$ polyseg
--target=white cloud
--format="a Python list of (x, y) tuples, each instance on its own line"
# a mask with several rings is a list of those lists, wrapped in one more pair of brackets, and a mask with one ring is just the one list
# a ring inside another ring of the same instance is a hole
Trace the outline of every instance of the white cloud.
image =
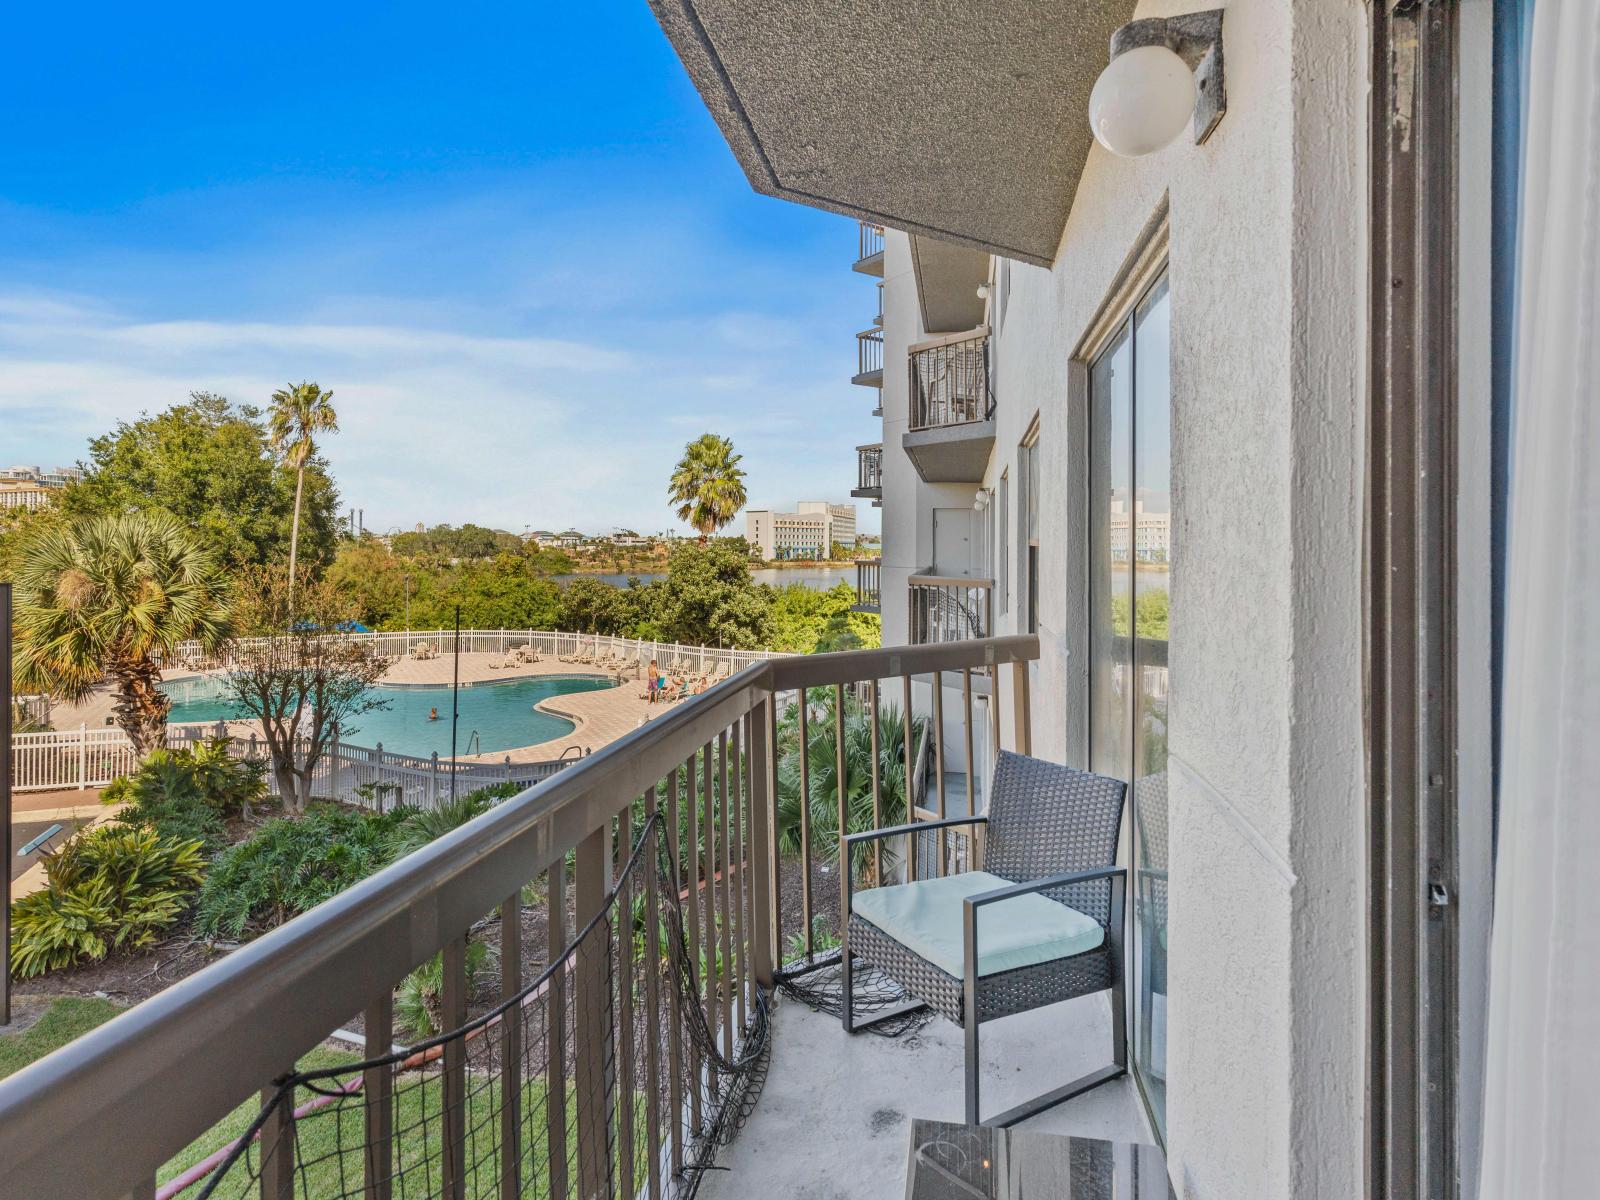
[(824, 355), (790, 323), (735, 311), (711, 317), (690, 337), (681, 317), (650, 322), (588, 322), (591, 339), (485, 335), (451, 326), (445, 311), (431, 324), (415, 311), (403, 322), (351, 319), (328, 321), (133, 319), (89, 297), (0, 291), (0, 460), (71, 461), (84, 456), (84, 441), (126, 419), (179, 402), (192, 390), (209, 390), (260, 406), (283, 384), (309, 378), (333, 389), (342, 431), (324, 444), (346, 505), (365, 509), (369, 528), (469, 520), (501, 527), (662, 528), (670, 523), (664, 480), (686, 439), (709, 427), (734, 438), (752, 470), (751, 499), (824, 495), (844, 500), (854, 474), (853, 446), (869, 426), (864, 395), (844, 381), (850, 346)]

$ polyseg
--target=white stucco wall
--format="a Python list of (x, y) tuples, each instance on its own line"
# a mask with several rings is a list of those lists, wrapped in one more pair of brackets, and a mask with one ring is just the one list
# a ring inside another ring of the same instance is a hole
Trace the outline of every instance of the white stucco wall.
[[(1225, 17), (1229, 114), (1204, 147), (1186, 138), (1142, 161), (1092, 152), (1053, 268), (1010, 264), (1004, 306), (994, 303), (998, 441), (985, 484), (1011, 467), (1011, 594), (1018, 593), (1016, 446), (1037, 412), (1041, 421), (1041, 658), (1034, 675), (1034, 753), (1079, 763), (1084, 759), (1083, 382), (1070, 359), (1151, 217), (1168, 206), (1172, 333), (1174, 543), (1170, 735), (1171, 902), (1167, 1147), (1180, 1194), (1200, 1200), (1291, 1196), (1349, 1198), (1361, 1192), (1362, 1039), (1361, 440), (1364, 419), (1366, 14), (1359, 0), (1233, 0)], [(1193, 5), (1145, 3), (1139, 17), (1187, 10)], [(885, 531), (912, 520), (894, 513), (886, 487)], [(1015, 632), (1018, 609), (1013, 602), (998, 631)]]

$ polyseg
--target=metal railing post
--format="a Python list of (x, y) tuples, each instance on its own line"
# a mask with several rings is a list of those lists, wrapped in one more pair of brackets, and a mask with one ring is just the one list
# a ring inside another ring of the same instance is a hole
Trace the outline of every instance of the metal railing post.
[(1019, 661), (1012, 664), (1011, 671), (1013, 691), (1014, 719), (1013, 744), (1017, 753), (1026, 755), (1031, 753), (1031, 723), (1028, 663)]
[[(366, 1139), (363, 1158), (364, 1182), (364, 1200), (390, 1200), (393, 1188), (394, 1163), (392, 1133), (393, 1067), (386, 1065), (369, 1069), (364, 1073), (363, 1094)], [(386, 988), (367, 1009), (364, 1018), (364, 1053), (369, 1060), (389, 1054), (392, 1048), (393, 994)]]
[[(295, 1140), (294, 1097), (292, 1092), (281, 1101), (275, 1104), (261, 1129), (259, 1159), (260, 1166), (259, 1189), (261, 1200), (295, 1200)], [(274, 1103), (279, 1089), (270, 1085), (261, 1091), (262, 1106)]]
[(774, 948), (777, 936), (775, 928), (777, 909), (774, 885), (774, 865), (776, 826), (776, 792), (773, 785), (775, 752), (769, 736), (775, 699), (770, 693), (756, 709), (751, 734), (754, 793), (751, 808), (752, 879), (756, 919), (753, 931), (753, 954), (756, 982), (769, 990), (774, 984)]
[[(577, 949), (575, 980), (575, 1086), (579, 1171), (579, 1194), (582, 1200), (597, 1200), (609, 1193), (612, 1128), (608, 1073), (610, 1040), (608, 963), (610, 931), (603, 920), (581, 939)], [(611, 834), (608, 822), (578, 843), (575, 860), (575, 927), (580, 931), (603, 911), (609, 875), (607, 849)]]

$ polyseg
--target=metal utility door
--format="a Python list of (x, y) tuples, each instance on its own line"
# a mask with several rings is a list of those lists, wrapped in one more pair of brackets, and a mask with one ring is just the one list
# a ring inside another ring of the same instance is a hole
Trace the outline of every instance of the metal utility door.
[(974, 511), (969, 508), (934, 508), (933, 513), (933, 575), (950, 577), (971, 577), (974, 573)]

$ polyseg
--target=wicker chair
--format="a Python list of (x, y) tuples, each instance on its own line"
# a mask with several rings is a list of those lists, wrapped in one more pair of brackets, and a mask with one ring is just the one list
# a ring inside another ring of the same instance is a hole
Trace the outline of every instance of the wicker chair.
[[(1122, 949), (1126, 870), (1115, 865), (1126, 790), (1124, 782), (1003, 751), (997, 760), (986, 814), (904, 825), (846, 837), (848, 847), (887, 837), (956, 826), (986, 826), (985, 870), (857, 892), (847, 876), (845, 933), (841, 949), (844, 1027), (848, 1033), (925, 1004), (965, 1029), (965, 1121), (979, 1124), (979, 1024), (1108, 989), (1112, 990), (1112, 1064), (982, 1122), (1007, 1126), (1127, 1073)], [(1017, 952), (1014, 941), (994, 968), (980, 974), (979, 911), (1004, 901), (1029, 905), (1026, 915), (1013, 906), (1011, 920), (1022, 920), (1024, 942), (1040, 930), (1036, 943)], [(857, 1023), (852, 1012), (853, 958), (873, 966), (897, 982), (912, 998), (911, 1002)], [(930, 944), (925, 916), (914, 922), (894, 918), (920, 903), (940, 928), (938, 962), (905, 944), (907, 937), (925, 948)], [(926, 908), (936, 889), (945, 904)], [(1053, 901), (1067, 911), (1041, 907)], [(870, 907), (865, 899), (882, 892)]]

